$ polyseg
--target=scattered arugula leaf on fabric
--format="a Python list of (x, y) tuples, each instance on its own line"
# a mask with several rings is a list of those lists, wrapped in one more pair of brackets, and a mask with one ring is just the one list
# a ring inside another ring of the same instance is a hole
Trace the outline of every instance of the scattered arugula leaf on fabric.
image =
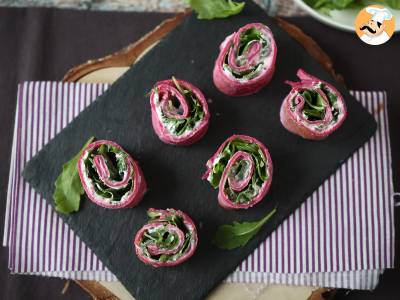
[(229, 250), (237, 248), (246, 245), (248, 241), (256, 235), (262, 227), (277, 211), (277, 207), (276, 207), (261, 220), (252, 222), (242, 222), (240, 223), (235, 221), (232, 225), (227, 225), (229, 224), (219, 226), (215, 235), (214, 234), (213, 242), (218, 248), (223, 249)]
[(240, 13), (244, 7), (245, 2), (237, 2), (230, 0), (185, 0), (197, 14), (198, 19), (206, 19), (208, 20), (218, 18), (226, 18)]
[(67, 214), (78, 211), (80, 204), (80, 197), (84, 194), (84, 190), (81, 183), (78, 172), (77, 165), (78, 160), (84, 148), (85, 148), (95, 139), (92, 136), (85, 144), (78, 154), (76, 155), (70, 160), (63, 165), (61, 174), (60, 174), (55, 182), (55, 190), (53, 196), (56, 205), (55, 208), (58, 212), (62, 213)]

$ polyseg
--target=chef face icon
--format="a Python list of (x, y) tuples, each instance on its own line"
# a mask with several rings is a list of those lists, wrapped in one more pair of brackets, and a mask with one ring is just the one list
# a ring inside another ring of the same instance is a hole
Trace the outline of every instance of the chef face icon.
[(380, 22), (370, 19), (367, 23), (363, 24), (360, 28), (360, 30), (364, 32), (367, 36), (372, 37), (379, 36), (384, 30), (386, 26)]
[(372, 45), (379, 45), (384, 43), (388, 41), (393, 33), (394, 29), (394, 20), (393, 16), (389, 10), (381, 6), (368, 6), (360, 12), (356, 19), (355, 25), (356, 27), (356, 31), (361, 40), (366, 43)]

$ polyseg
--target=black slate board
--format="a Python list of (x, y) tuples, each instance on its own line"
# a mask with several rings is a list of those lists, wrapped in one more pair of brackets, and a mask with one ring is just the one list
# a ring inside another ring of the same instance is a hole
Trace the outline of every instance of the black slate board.
[[(140, 162), (149, 186), (149, 191), (138, 208), (115, 211), (103, 209), (84, 198), (78, 213), (62, 217), (137, 299), (201, 299), (231, 272), (342, 163), (376, 131), (376, 122), (343, 87), (338, 87), (345, 97), (348, 108), (348, 118), (340, 129), (325, 141), (315, 142), (304, 140), (287, 132), (279, 123), (279, 110), (281, 102), (290, 89), (282, 82), (286, 79), (296, 80), (295, 73), (299, 67), (329, 82), (334, 81), (305, 51), (301, 46), (280, 29), (255, 4), (248, 2), (243, 12), (239, 15), (226, 20), (200, 21), (194, 16), (189, 17), (133, 67), (93, 104), (83, 112), (30, 161), (24, 171), (24, 178), (46, 199), (52, 200), (53, 184), (67, 158), (77, 153), (88, 137), (93, 135), (100, 139), (110, 139), (119, 143)], [(217, 205), (217, 192), (207, 182), (200, 179), (205, 169), (205, 163), (223, 141), (234, 133), (246, 134), (256, 137), (266, 144), (270, 151), (274, 164), (274, 179), (269, 193), (264, 201), (248, 211), (227, 211)], [(218, 52), (218, 46), (224, 37), (249, 22), (263, 22), (273, 30), (278, 47), (277, 68), (272, 82), (258, 94), (239, 98), (230, 98), (217, 91), (212, 82), (212, 67)], [(212, 102), (209, 106), (212, 114), (210, 130), (201, 141), (191, 147), (176, 147), (167, 145), (158, 140), (152, 129), (149, 102), (144, 96), (156, 81), (169, 78), (173, 75), (189, 81), (198, 86)], [(199, 246), (194, 256), (185, 264), (172, 268), (154, 269), (141, 263), (135, 256), (132, 243), (135, 233), (147, 220), (146, 211), (149, 207), (162, 208), (172, 207), (185, 211), (196, 221), (199, 231)], [(217, 225), (238, 220), (255, 220), (261, 218), (278, 203), (278, 211), (273, 219), (263, 227), (259, 234), (244, 247), (236, 250), (228, 251), (219, 250), (210, 244)]]

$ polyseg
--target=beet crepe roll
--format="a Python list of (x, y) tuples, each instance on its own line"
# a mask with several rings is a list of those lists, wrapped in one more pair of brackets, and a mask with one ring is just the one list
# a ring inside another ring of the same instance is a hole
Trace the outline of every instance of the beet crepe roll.
[(291, 132), (306, 139), (316, 140), (320, 140), (325, 138), (339, 128), (345, 119), (347, 114), (346, 106), (342, 96), (335, 87), (307, 73), (303, 70), (299, 68), (297, 75), (301, 82), (296, 82), (286, 81), (292, 88), (290, 92), (284, 100), (281, 107), (280, 114), (280, 120), (284, 127)]
[(104, 140), (99, 140), (88, 145), (83, 151), (78, 162), (78, 171), (82, 185), (89, 199), (95, 203), (103, 207), (113, 209), (134, 207), (141, 201), (147, 189), (146, 181), (140, 168), (137, 162), (115, 142)]
[(233, 135), (224, 142), (206, 164), (207, 170), (202, 179), (207, 179), (214, 188), (219, 188), (218, 197), (219, 204), (223, 207), (229, 209), (246, 209), (253, 206), (262, 200), (268, 192), (272, 181), (273, 171), (273, 166), (270, 154), (265, 146), (258, 140), (249, 136), (243, 135)]
[(152, 123), (155, 132), (162, 141), (169, 144), (180, 145), (189, 145), (194, 143), (204, 136), (207, 131), (209, 124), (210, 115), (207, 102), (202, 92), (195, 86), (183, 80), (173, 79), (157, 82), (151, 92), (150, 99), (152, 115)]
[(275, 64), (277, 52), (277, 47), (272, 32), (266, 25), (259, 23), (251, 23), (242, 27), (236, 32), (230, 35), (224, 40), (220, 46), (220, 52), (215, 64), (213, 72), (213, 80), (215, 85), (221, 92), (231, 96), (242, 96), (256, 93), (269, 83), (275, 71)]
[(137, 232), (134, 240), (135, 252), (139, 259), (146, 264), (156, 267), (165, 267), (179, 265), (191, 257), (195, 252), (198, 242), (197, 230), (194, 223), (190, 217), (181, 211), (169, 208), (165, 210), (150, 208), (147, 213), (150, 220)]

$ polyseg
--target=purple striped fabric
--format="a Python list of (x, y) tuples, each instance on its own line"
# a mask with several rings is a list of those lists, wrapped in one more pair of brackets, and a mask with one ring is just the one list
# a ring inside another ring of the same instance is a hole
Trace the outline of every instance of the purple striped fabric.
[[(360, 92), (356, 91), (352, 94), (374, 115), (378, 123), (378, 130), (370, 142), (360, 149), (302, 204), (300, 208), (279, 226), (261, 246), (241, 264), (228, 280), (234, 282), (257, 282), (295, 284), (308, 284), (321, 283), (325, 286), (370, 289), (376, 286), (381, 270), (393, 267), (394, 258), (393, 189), (391, 167), (391, 157), (386, 99), (385, 92)], [(298, 276), (286, 276), (296, 274)]]
[[(19, 273), (43, 273), (43, 275), (55, 275), (63, 277), (72, 277), (101, 280), (115, 280), (114, 276), (106, 270), (102, 263), (68, 227), (62, 221), (48, 204), (23, 181), (20, 175), (27, 161), (35, 154), (82, 110), (107, 89), (108, 85), (75, 84), (44, 82), (28, 82), (19, 85), (10, 173), (3, 244), (9, 246), (9, 267), (12, 272)], [(76, 276), (72, 275), (77, 271), (85, 271)], [(70, 276), (64, 276), (66, 272), (70, 272)]]
[[(235, 272), (227, 278), (227, 282), (254, 282), (315, 285), (365, 289), (371, 289), (377, 284), (380, 271), (393, 266), (393, 213), (390, 146), (385, 92), (354, 92), (355, 97), (376, 117), (379, 125), (378, 131), (371, 141), (358, 151), (332, 176), (293, 214), (241, 264)], [(108, 271), (99, 260), (62, 221), (47, 203), (22, 180), (20, 174), (26, 162), (80, 112), (109, 86), (102, 84), (81, 84), (42, 82), (27, 82), (19, 85), (7, 202), (3, 245), (9, 246), (9, 267), (12, 272), (81, 279), (116, 280), (115, 276)]]

